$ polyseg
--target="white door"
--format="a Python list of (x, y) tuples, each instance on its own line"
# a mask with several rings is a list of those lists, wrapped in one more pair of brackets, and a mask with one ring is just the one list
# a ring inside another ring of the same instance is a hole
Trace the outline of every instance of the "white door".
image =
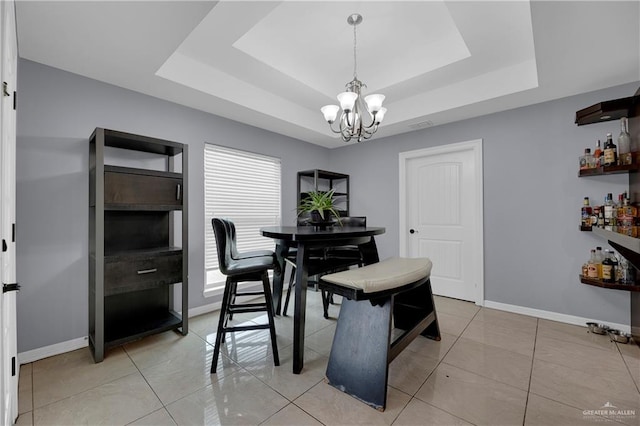
[(475, 302), (479, 305), (483, 303), (482, 202), (482, 141), (478, 140), (400, 154), (400, 180), (401, 208), (400, 241), (401, 255), (411, 257), (429, 257), (433, 263), (431, 282), (434, 294)]
[(1, 91), (0, 124), (0, 235), (2, 247), (0, 251), (0, 276), (2, 283), (2, 290), (0, 297), (0, 328), (2, 335), (0, 350), (0, 369), (1, 395), (0, 412), (2, 424), (14, 424), (18, 413), (18, 370), (16, 328), (16, 293), (15, 202), (15, 179), (16, 113), (14, 105), (17, 77), (17, 43), (14, 1), (1, 1), (0, 17), (2, 25), (0, 49), (1, 57), (1, 77), (2, 85)]

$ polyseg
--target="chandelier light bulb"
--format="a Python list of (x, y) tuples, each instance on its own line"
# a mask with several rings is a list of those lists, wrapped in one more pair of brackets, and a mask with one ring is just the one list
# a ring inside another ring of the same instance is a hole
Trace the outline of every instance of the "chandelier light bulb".
[(375, 124), (380, 124), (384, 118), (385, 115), (387, 111), (387, 108), (383, 107), (375, 114)]
[(330, 124), (334, 122), (337, 116), (338, 112), (340, 108), (338, 105), (326, 105), (321, 108), (321, 112), (322, 112), (326, 121), (330, 123)]
[(353, 108), (357, 98), (358, 94), (354, 92), (343, 92), (339, 94), (338, 93), (337, 98), (340, 103), (340, 107), (346, 112), (351, 111)]
[(382, 108), (382, 104), (385, 98), (385, 96), (381, 94), (373, 94), (365, 97), (364, 99), (367, 106), (368, 111), (373, 114), (378, 112)]

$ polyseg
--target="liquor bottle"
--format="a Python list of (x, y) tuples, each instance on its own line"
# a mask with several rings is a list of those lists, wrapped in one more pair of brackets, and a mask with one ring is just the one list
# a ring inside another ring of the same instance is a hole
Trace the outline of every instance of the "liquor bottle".
[(587, 276), (588, 278), (597, 279), (599, 278), (598, 267), (597, 265), (598, 263), (596, 256), (596, 251), (595, 249), (591, 249), (591, 255), (587, 265)]
[(600, 206), (594, 206), (593, 208), (593, 212), (592, 214), (590, 223), (592, 228), (595, 227), (600, 227), (599, 217), (600, 211)]
[(619, 268), (620, 273), (618, 274), (619, 280), (618, 280), (620, 284), (635, 284), (635, 279), (636, 273), (635, 269), (630, 262), (629, 262), (622, 256), (619, 263)]
[(599, 167), (603, 165), (603, 151), (601, 148), (601, 141), (597, 140), (596, 146), (595, 150), (593, 154), (595, 162), (595, 167)]
[(619, 163), (623, 165), (628, 165), (632, 164), (631, 143), (631, 139), (629, 134), (627, 130), (627, 118), (623, 117), (620, 121), (621, 125), (621, 130), (620, 134), (617, 139), (618, 145)]
[(605, 198), (604, 211), (604, 229), (612, 231), (612, 226), (615, 225), (615, 219), (614, 214), (615, 210), (615, 206), (612, 199), (612, 193), (608, 193)]
[(592, 224), (591, 223), (591, 217), (593, 213), (593, 209), (592, 208), (589, 204), (589, 197), (584, 197), (583, 202), (583, 206), (581, 210), (581, 225), (582, 227), (591, 228)]
[(579, 157), (580, 169), (582, 170), (587, 169), (591, 169), (596, 167), (596, 162), (595, 158), (591, 153), (591, 152), (590, 148), (585, 148), (584, 153), (584, 155)]
[(617, 164), (617, 146), (613, 142), (611, 133), (607, 133), (607, 140), (604, 147), (604, 166), (612, 166)]
[(616, 269), (618, 264), (617, 260), (613, 254), (610, 250), (605, 250), (605, 257), (602, 263), (602, 281), (609, 283), (616, 283)]
[(590, 149), (591, 148), (585, 148), (584, 153), (584, 155), (580, 156), (579, 159), (579, 166), (580, 170), (584, 170), (589, 168), (589, 158), (587, 157), (591, 156)]
[(603, 228), (605, 227), (604, 212), (604, 205), (598, 207), (600, 208), (598, 209), (599, 213), (597, 224), (598, 228)]
[(597, 245), (595, 252), (596, 265), (598, 277), (600, 279), (602, 279), (602, 263), (604, 259), (604, 255), (602, 251), (602, 247), (598, 246)]

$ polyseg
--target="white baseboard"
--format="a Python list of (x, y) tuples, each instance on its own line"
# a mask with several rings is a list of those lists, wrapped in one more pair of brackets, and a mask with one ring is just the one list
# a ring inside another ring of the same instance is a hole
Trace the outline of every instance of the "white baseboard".
[(33, 362), (56, 355), (80, 349), (88, 346), (88, 337), (86, 336), (79, 338), (70, 340), (47, 346), (20, 353), (18, 355), (19, 364), (25, 364)]
[(484, 307), (510, 312), (535, 317), (559, 322), (582, 326), (586, 326), (586, 322), (595, 322), (607, 324), (610, 328), (618, 329), (626, 333), (630, 333), (631, 332), (629, 324), (624, 324), (610, 323), (600, 320), (591, 318), (587, 318), (570, 315), (548, 311), (514, 305), (507, 304), (485, 300), (484, 303)]
[(190, 318), (218, 310), (220, 310), (221, 306), (221, 301), (215, 303), (204, 305), (189, 309), (188, 312), (188, 318)]
[[(74, 339), (43, 347), (19, 353), (18, 358), (20, 365), (29, 363), (53, 356), (83, 348), (88, 346), (88, 336), (78, 338)], [(215, 311), (220, 309), (221, 305), (221, 301), (216, 303), (214, 303), (193, 308), (188, 311), (189, 318)]]

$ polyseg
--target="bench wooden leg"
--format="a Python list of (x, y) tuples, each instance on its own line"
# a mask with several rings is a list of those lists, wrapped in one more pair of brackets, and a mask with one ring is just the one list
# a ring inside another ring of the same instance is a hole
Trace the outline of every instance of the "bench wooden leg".
[(391, 324), (393, 297), (389, 295), (381, 306), (374, 306), (368, 301), (355, 301), (343, 299), (326, 374), (329, 384), (379, 410), (384, 410), (386, 404), (388, 369), (388, 355), (391, 333)]
[[(385, 411), (389, 364), (419, 335), (440, 341), (440, 334), (430, 282), (426, 280), (424, 284), (406, 292), (373, 299), (356, 301), (343, 298), (330, 355), (326, 375), (329, 384), (379, 410)], [(395, 327), (405, 331), (391, 342), (393, 316)]]
[(399, 294), (395, 296), (394, 319), (394, 324), (396, 328), (404, 330), (409, 330), (413, 328), (431, 313), (433, 313), (434, 319), (427, 328), (420, 333), (423, 336), (440, 342), (441, 338), (430, 281), (426, 283), (414, 289)]

